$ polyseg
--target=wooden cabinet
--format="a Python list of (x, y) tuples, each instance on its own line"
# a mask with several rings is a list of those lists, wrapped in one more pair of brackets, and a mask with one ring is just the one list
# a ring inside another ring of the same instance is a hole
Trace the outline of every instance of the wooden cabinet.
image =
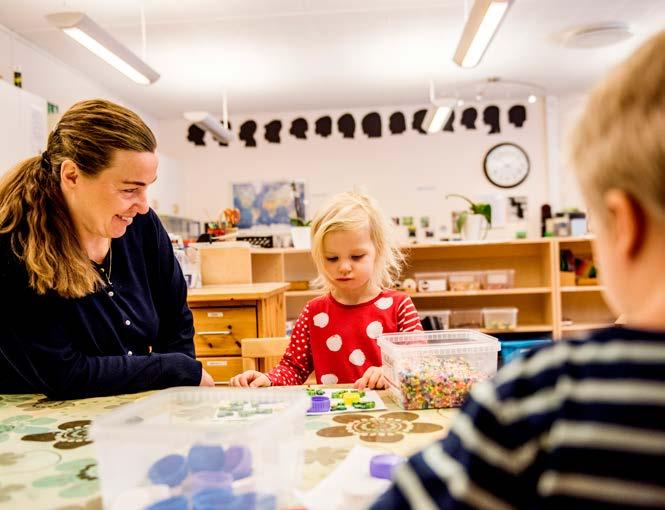
[(233, 376), (243, 371), (248, 364), (241, 356), (241, 339), (247, 338), (283, 336), (285, 332), (285, 317), (284, 292), (289, 284), (264, 282), (256, 284), (218, 285), (189, 290), (188, 302), (193, 314), (195, 330), (194, 343), (197, 357), (216, 382), (226, 382)]

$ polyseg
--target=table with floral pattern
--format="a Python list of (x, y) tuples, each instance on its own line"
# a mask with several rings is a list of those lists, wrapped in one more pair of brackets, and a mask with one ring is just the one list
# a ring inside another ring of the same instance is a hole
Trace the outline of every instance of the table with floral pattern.
[[(95, 417), (147, 395), (137, 394), (64, 401), (50, 400), (41, 395), (0, 395), (0, 510), (15, 509), (95, 510), (102, 508), (94, 446), (88, 434), (90, 423)], [(386, 392), (380, 392), (388, 410), (307, 417), (305, 437), (305, 471), (300, 489), (307, 491), (328, 475), (355, 445), (361, 445), (385, 452), (407, 455), (444, 436), (456, 411), (451, 409), (415, 411), (402, 411), (390, 398)]]

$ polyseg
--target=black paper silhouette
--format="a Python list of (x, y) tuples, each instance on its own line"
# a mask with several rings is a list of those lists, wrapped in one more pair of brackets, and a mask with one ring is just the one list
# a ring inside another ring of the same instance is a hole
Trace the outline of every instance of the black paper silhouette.
[(422, 134), (428, 134), (422, 127), (423, 121), (427, 111), (426, 109), (422, 109), (415, 112), (413, 117), (412, 124), (412, 128)]
[(248, 120), (240, 126), (239, 139), (245, 142), (245, 147), (256, 147), (256, 141), (254, 137), (257, 127), (256, 122), (252, 120)]
[(452, 110), (446, 123), (443, 128), (443, 131), (452, 132), (454, 132), (454, 128), (453, 125), (455, 118), (455, 112), (456, 111)]
[(339, 118), (337, 122), (338, 131), (342, 133), (344, 138), (354, 138), (355, 129), (356, 127), (355, 120), (351, 114), (346, 113)]
[(499, 108), (494, 105), (490, 105), (485, 108), (483, 112), (483, 120), (486, 125), (490, 126), (490, 130), (487, 134), (495, 134), (500, 132)]
[(205, 142), (203, 139), (205, 131), (200, 128), (194, 124), (191, 124), (188, 129), (187, 140), (194, 143), (197, 146), (204, 146)]
[(391, 134), (399, 134), (403, 133), (406, 129), (406, 123), (404, 115), (402, 112), (394, 112), (389, 119), (389, 127)]
[(526, 120), (527, 117), (526, 112), (526, 108), (522, 105), (513, 105), (509, 110), (508, 114), (509, 122), (517, 128), (521, 128)]
[(367, 114), (363, 117), (362, 124), (362, 128), (364, 133), (370, 138), (381, 137), (382, 133), (381, 119), (380, 115), (376, 112), (372, 112)]
[(306, 133), (308, 129), (308, 125), (307, 120), (301, 117), (293, 120), (291, 126), (290, 131), (289, 131), (291, 135), (299, 139), (307, 139)]
[(332, 132), (332, 120), (330, 116), (323, 116), (315, 121), (315, 133), (320, 136), (325, 138), (329, 136)]
[(475, 130), (476, 128), (475, 124), (477, 119), (478, 114), (476, 108), (470, 107), (464, 110), (462, 114), (461, 120), (461, 124), (466, 127), (467, 130)]
[(282, 127), (282, 122), (279, 120), (273, 120), (264, 126), (265, 132), (264, 139), (270, 143), (274, 143), (278, 144), (281, 143), (280, 134)]

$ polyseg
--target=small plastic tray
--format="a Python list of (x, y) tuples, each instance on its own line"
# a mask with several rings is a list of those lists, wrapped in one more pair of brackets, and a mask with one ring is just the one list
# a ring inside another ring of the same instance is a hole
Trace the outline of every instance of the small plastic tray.
[(450, 291), (466, 291), (481, 290), (484, 277), (483, 271), (460, 271), (456, 272), (448, 272), (448, 287)]
[(450, 328), (464, 328), (471, 329), (483, 327), (483, 322), (482, 309), (478, 308), (479, 309), (454, 309), (451, 311), (450, 322)]
[(483, 321), (484, 326), (486, 329), (497, 330), (514, 330), (517, 326), (517, 321), (518, 309), (514, 307), (507, 307), (503, 308), (497, 307), (487, 307), (482, 309)]
[(515, 270), (511, 269), (499, 269), (495, 270), (488, 270), (484, 272), (483, 288), (488, 290), (507, 289), (514, 288), (515, 284), (514, 282), (515, 278)]

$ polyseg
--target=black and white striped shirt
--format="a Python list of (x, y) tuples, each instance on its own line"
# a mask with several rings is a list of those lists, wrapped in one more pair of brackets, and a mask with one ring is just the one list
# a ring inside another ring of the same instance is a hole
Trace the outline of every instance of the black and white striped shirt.
[(517, 509), (628, 509), (665, 508), (665, 332), (650, 332), (611, 327), (581, 341), (563, 341), (506, 365), (492, 381), (476, 385), (446, 438), (412, 457), (397, 471), (394, 485), (374, 504), (373, 509), (433, 508), (502, 510)]

